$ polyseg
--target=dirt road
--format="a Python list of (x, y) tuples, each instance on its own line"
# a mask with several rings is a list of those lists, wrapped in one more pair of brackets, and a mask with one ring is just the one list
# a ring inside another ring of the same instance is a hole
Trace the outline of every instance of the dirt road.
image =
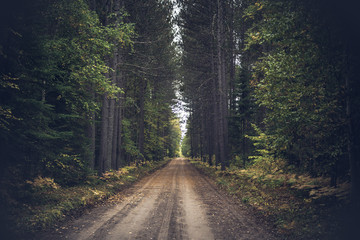
[(198, 173), (188, 161), (183, 159), (174, 159), (164, 168), (145, 178), (123, 194), (124, 196), (116, 204), (98, 207), (74, 221), (68, 223), (55, 232), (45, 234), (42, 239), (204, 239), (208, 240), (213, 239), (275, 239), (264, 226), (255, 219), (251, 212), (238, 204), (234, 204), (233, 200), (220, 192), (207, 178)]

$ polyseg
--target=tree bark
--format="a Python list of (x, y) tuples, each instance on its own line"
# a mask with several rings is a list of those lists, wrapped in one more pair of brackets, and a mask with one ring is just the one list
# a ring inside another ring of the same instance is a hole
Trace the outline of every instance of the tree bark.
[(114, 116), (114, 128), (112, 133), (113, 137), (112, 145), (111, 164), (111, 168), (117, 170), (117, 166), (116, 161), (117, 157), (118, 141), (119, 123), (119, 114), (120, 108), (119, 110), (119, 105), (118, 98), (116, 102), (115, 101)]
[[(123, 161), (122, 148), (122, 122), (124, 113), (123, 112), (123, 104), (124, 94), (120, 92), (118, 102), (118, 122), (117, 120), (118, 126), (117, 139), (116, 158), (116, 169), (118, 169), (124, 165)], [(124, 81), (125, 81), (123, 74), (119, 68), (119, 74), (117, 75), (118, 79), (118, 86), (122, 89), (123, 89), (125, 85)], [(118, 65), (122, 64), (123, 60), (122, 59), (122, 53), (120, 48), (118, 56)]]
[(218, 69), (218, 77), (219, 111), (218, 121), (219, 123), (219, 139), (218, 137), (219, 145), (219, 155), (220, 159), (219, 160), (221, 164), (221, 169), (222, 167), (223, 171), (228, 164), (227, 155), (227, 94), (226, 72), (225, 68), (224, 39), (224, 16), (223, 12), (224, 8), (222, 0), (218, 0), (217, 3), (218, 8), (217, 25), (217, 49), (218, 63), (217, 61)]
[(95, 112), (92, 111), (89, 115), (89, 123), (88, 128), (87, 135), (89, 139), (89, 144), (88, 161), (88, 165), (91, 170), (94, 170), (95, 168), (95, 152), (96, 132), (95, 119), (96, 117)]
[(102, 110), (101, 119), (102, 119), (101, 124), (101, 129), (100, 144), (99, 155), (98, 168), (99, 173), (103, 173), (105, 169), (105, 162), (107, 158), (107, 142), (108, 136), (107, 138), (108, 130), (108, 125), (109, 105), (109, 100), (106, 94), (103, 98)]
[(144, 152), (145, 131), (145, 99), (146, 85), (146, 80), (143, 78), (140, 79), (139, 94), (139, 106), (140, 110), (139, 114), (138, 123), (139, 128), (138, 135), (138, 145), (139, 151), (141, 155), (140, 157), (141, 159), (139, 160), (143, 160)]
[(114, 135), (113, 133), (114, 129), (114, 124), (115, 106), (115, 99), (110, 99), (109, 102), (109, 108), (108, 123), (107, 146), (107, 157), (105, 162), (104, 163), (104, 171), (108, 171), (111, 169), (112, 157), (112, 151)]

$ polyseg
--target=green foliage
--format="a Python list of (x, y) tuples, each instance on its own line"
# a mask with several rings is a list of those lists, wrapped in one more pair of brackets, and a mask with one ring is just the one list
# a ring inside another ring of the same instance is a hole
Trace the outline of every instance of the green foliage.
[(275, 153), (278, 148), (276, 145), (276, 139), (273, 135), (268, 135), (261, 131), (262, 130), (252, 123), (252, 126), (255, 130), (258, 135), (256, 136), (245, 136), (253, 141), (256, 151), (259, 154), (255, 156), (249, 156), (249, 159), (253, 159), (253, 164), (264, 172), (269, 173), (278, 171), (282, 165), (278, 162), (283, 162), (275, 157)]
[(133, 135), (131, 131), (133, 129), (132, 124), (128, 119), (123, 119), (122, 123), (123, 129), (122, 127), (123, 135), (123, 147), (126, 153), (135, 158), (140, 159), (139, 157), (141, 153), (140, 154), (139, 150), (136, 145), (134, 140), (132, 139)]
[[(236, 77), (234, 80), (234, 86), (232, 92), (232, 103), (230, 107), (229, 128), (229, 141), (231, 148), (231, 152), (233, 156), (233, 162), (237, 162), (238, 166), (239, 164), (246, 165), (249, 154), (252, 152), (253, 148), (250, 141), (244, 136), (252, 134), (253, 130), (250, 124), (254, 119), (257, 108), (253, 95), (253, 92), (250, 86), (250, 71), (247, 70), (248, 66), (244, 63), (241, 64), (245, 66), (240, 66), (236, 68)], [(240, 157), (242, 160), (241, 164), (235, 157)]]
[[(104, 97), (115, 101), (119, 110), (118, 126), (120, 132), (118, 154), (120, 159), (111, 167), (115, 168), (136, 161), (147, 159), (162, 160), (167, 154), (175, 156), (179, 147), (179, 128), (174, 119), (171, 106), (174, 98), (173, 84), (175, 65), (171, 19), (172, 3), (155, 1), (138, 2), (122, 1), (123, 9), (116, 9), (116, 1), (104, 2), (105, 8), (98, 1), (70, 0), (49, 1), (43, 0), (33, 1), (14, 1), (0, 9), (0, 18), (2, 23), (0, 41), (0, 138), (1, 166), (0, 181), (7, 179), (15, 185), (21, 185), (24, 179), (34, 179), (26, 184), (26, 191), (18, 191), (20, 207), (30, 194), (43, 197), (38, 199), (39, 203), (52, 202), (57, 206), (49, 206), (44, 212), (29, 220), (32, 227), (38, 226), (43, 227), (49, 222), (62, 216), (64, 211), (70, 210), (87, 202), (86, 195), (84, 200), (78, 196), (59, 205), (55, 204), (65, 195), (69, 196), (64, 188), (71, 186), (78, 190), (79, 185), (87, 183), (92, 186), (101, 186), (103, 182), (111, 182), (122, 177), (115, 170), (101, 179), (94, 176), (89, 176), (88, 160), (94, 162), (95, 154), (99, 152), (99, 131), (94, 131), (99, 124), (108, 120), (101, 117), (99, 113)], [(140, 149), (140, 123), (144, 123), (144, 150)], [(100, 199), (109, 195), (108, 191), (94, 190), (94, 195)], [(123, 182), (133, 182), (139, 176), (128, 176)], [(20, 208), (29, 214), (37, 210)], [(120, 185), (114, 184), (111, 191), (116, 191)], [(110, 60), (114, 57), (118, 57), (116, 65)], [(151, 168), (154, 164), (144, 164), (143, 167)], [(58, 184), (62, 185), (61, 190), (54, 188)], [(95, 167), (100, 167), (101, 163), (95, 161)], [(51, 191), (59, 191), (55, 197)], [(138, 11), (140, 6), (146, 13)], [(139, 115), (141, 103), (143, 112)], [(33, 202), (37, 201), (36, 197), (31, 197)], [(146, 89), (142, 88), (144, 82)], [(132, 169), (128, 169), (132, 175)]]
[[(322, 23), (317, 24), (316, 16), (305, 10), (307, 6), (290, 1), (262, 1), (251, 4), (245, 11), (245, 18), (253, 23), (247, 34), (247, 51), (256, 51), (261, 47), (265, 49), (257, 59), (253, 69), (251, 84), (254, 89), (254, 96), (259, 106), (267, 109), (264, 121), (267, 135), (273, 137), (272, 143), (272, 155), (286, 159), (289, 165), (293, 165), (314, 175), (334, 174), (334, 166), (339, 164), (344, 157), (346, 149), (345, 138), (345, 112), (343, 98), (344, 82), (340, 82), (338, 77), (342, 68), (341, 54), (333, 50), (332, 42), (319, 42), (320, 38), (329, 34), (326, 30), (319, 30)], [(336, 143), (332, 139), (336, 136), (340, 139)], [(333, 51), (333, 55), (329, 56), (328, 51)], [(270, 154), (264, 150), (263, 156)]]
[[(51, 19), (61, 19), (56, 27), (59, 29), (59, 35), (55, 39), (51, 35), (51, 40), (46, 42), (45, 47), (58, 69), (51, 71), (66, 74), (67, 81), (66, 88), (60, 94), (73, 98), (77, 97), (77, 101), (81, 95), (76, 92), (83, 88), (86, 91), (90, 84), (98, 93), (106, 93), (110, 96), (114, 96), (120, 91), (119, 87), (114, 85), (106, 78), (105, 74), (112, 70), (106, 65), (104, 57), (110, 54), (116, 47), (131, 44), (130, 38), (133, 34), (133, 25), (121, 22), (117, 25), (103, 26), (100, 23), (97, 15), (89, 10), (88, 6), (82, 1), (64, 1), (55, 3), (55, 6), (51, 6), (52, 11), (48, 13)], [(74, 90), (74, 88), (68, 88), (74, 85), (76, 97), (68, 90)], [(68, 72), (64, 70), (71, 70)]]
[[(9, 127), (9, 121), (14, 120), (20, 120), (20, 119), (14, 116), (12, 112), (12, 109), (8, 106), (1, 106), (0, 104), (0, 129), (5, 130), (9, 130), (8, 125)], [(19, 79), (17, 78), (12, 78), (6, 75), (3, 75), (2, 77), (1, 75), (0, 88), (3, 91), (7, 89), (14, 89), (19, 90), (19, 87), (16, 81)]]
[(82, 160), (78, 156), (74, 155), (61, 154), (53, 160), (44, 161), (46, 172), (52, 176), (56, 182), (62, 185), (73, 185), (81, 183), (85, 180), (88, 173), (85, 165)]
[[(105, 94), (113, 98), (121, 92), (120, 88), (112, 83), (108, 77), (109, 73), (115, 71), (108, 66), (105, 58), (118, 48), (131, 47), (134, 30), (133, 24), (126, 24), (120, 16), (117, 23), (106, 26), (102, 25), (96, 12), (90, 10), (86, 1), (80, 0), (72, 1), (68, 0), (52, 1), (37, 0), (32, 4), (24, 3), (25, 12), (13, 12), (10, 21), (6, 20), (4, 27), (4, 32), (8, 37), (0, 39), (1, 52), (0, 85), (1, 98), (0, 107), (0, 138), (2, 143), (1, 150), (6, 165), (19, 165), (27, 177), (35, 176), (44, 170), (41, 159), (45, 159), (47, 166), (46, 170), (50, 175), (54, 174), (60, 176), (62, 170), (69, 171), (63, 164), (75, 167), (79, 171), (87, 172), (79, 163), (83, 164), (85, 154), (88, 150), (89, 141), (86, 131), (91, 121), (90, 116), (98, 112), (101, 105), (100, 100), (96, 97)], [(76, 157), (70, 161), (62, 158), (62, 152)], [(64, 173), (66, 177), (70, 173)]]
[(170, 133), (167, 141), (168, 149), (168, 156), (172, 158), (175, 157), (180, 157), (180, 145), (181, 137), (180, 120), (176, 118), (176, 119), (171, 120), (169, 128)]
[(191, 147), (190, 140), (188, 135), (187, 133), (182, 141), (181, 147), (182, 155), (185, 157), (190, 157), (191, 151)]
[[(128, 11), (127, 21), (135, 22), (134, 30), (136, 33), (133, 46), (131, 50), (125, 49), (123, 57), (124, 64), (120, 69), (124, 76), (124, 120), (124, 141), (125, 157), (130, 160), (138, 159), (155, 160), (161, 160), (166, 156), (175, 154), (174, 146), (175, 140), (174, 130), (171, 122), (174, 115), (172, 112), (171, 106), (175, 97), (173, 85), (175, 73), (175, 52), (174, 50), (171, 20), (172, 3), (168, 2), (160, 2), (153, 0), (143, 2), (139, 1), (131, 2), (124, 1), (124, 8)], [(140, 7), (143, 11), (139, 12)]]

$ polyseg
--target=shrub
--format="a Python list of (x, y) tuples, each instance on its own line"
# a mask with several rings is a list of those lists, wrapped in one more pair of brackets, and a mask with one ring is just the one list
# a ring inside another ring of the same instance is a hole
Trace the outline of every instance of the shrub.
[(31, 187), (35, 192), (43, 190), (52, 190), (57, 189), (60, 187), (56, 182), (55, 184), (54, 179), (46, 177), (44, 178), (40, 176), (38, 176), (32, 181), (28, 180), (25, 182), (31, 186)]
[(85, 180), (87, 175), (87, 169), (85, 165), (80, 158), (76, 155), (61, 154), (53, 160), (45, 162), (46, 171), (49, 175), (53, 177), (56, 182), (62, 185), (74, 185), (81, 182)]

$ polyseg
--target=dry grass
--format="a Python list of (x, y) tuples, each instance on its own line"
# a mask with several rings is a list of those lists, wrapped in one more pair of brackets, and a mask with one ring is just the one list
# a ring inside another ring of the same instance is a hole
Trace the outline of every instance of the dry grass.
[(70, 215), (76, 214), (85, 209), (100, 203), (108, 199), (133, 183), (142, 177), (164, 166), (170, 159), (159, 162), (143, 162), (137, 166), (133, 165), (122, 168), (117, 171), (107, 172), (101, 176), (91, 175), (82, 184), (70, 187), (61, 187), (52, 180), (54, 179), (46, 178), (40, 176), (32, 180), (28, 180), (22, 184), (16, 186), (12, 186), (2, 197), (6, 199), (6, 203), (10, 217), (8, 227), (12, 227), (11, 232), (24, 233), (34, 232), (40, 230), (48, 228)]
[(211, 167), (207, 164), (199, 161), (192, 161), (193, 164), (202, 172), (213, 178), (219, 186), (227, 190), (230, 194), (234, 195), (244, 203), (248, 204), (254, 208), (266, 218), (273, 222), (282, 239), (337, 239), (337, 234), (340, 234), (342, 225), (339, 212), (347, 206), (349, 202), (349, 194), (350, 186), (348, 182), (341, 183), (335, 188), (330, 186), (330, 179), (326, 178), (311, 178), (311, 176), (288, 173), (278, 170), (275, 172), (270, 173), (259, 170), (257, 168), (241, 169), (233, 168), (222, 171), (217, 167)]

